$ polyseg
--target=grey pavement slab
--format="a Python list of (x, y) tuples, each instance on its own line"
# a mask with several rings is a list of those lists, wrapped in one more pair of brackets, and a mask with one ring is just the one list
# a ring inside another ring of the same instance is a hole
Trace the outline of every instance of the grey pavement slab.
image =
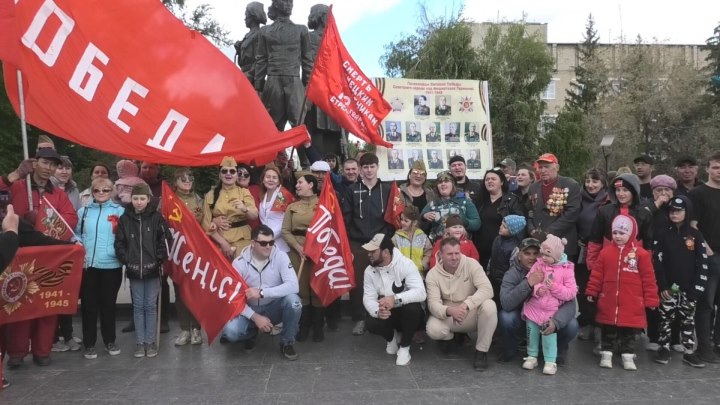
[[(174, 347), (173, 342), (179, 331), (176, 323), (171, 321), (171, 333), (161, 335), (159, 357), (135, 359), (132, 355), (134, 343), (133, 333), (119, 333), (124, 321), (118, 322), (118, 344), (123, 352), (117, 356), (109, 356), (99, 344), (97, 360), (85, 360), (80, 352), (52, 353), (53, 363), (47, 367), (37, 367), (28, 356), (21, 369), (5, 371), (13, 386), (0, 393), (0, 405), (129, 404), (289, 404), (406, 404), (411, 405), (436, 404), (594, 403), (651, 404), (717, 404), (720, 400), (720, 365), (709, 365), (703, 369), (694, 369), (681, 363), (681, 354), (674, 353), (669, 365), (663, 366), (652, 362), (654, 353), (644, 351), (643, 340), (638, 341), (638, 372), (623, 371), (616, 357), (614, 369), (599, 369), (590, 342), (572, 342), (567, 366), (559, 368), (557, 376), (543, 376), (540, 369), (529, 371), (521, 369), (520, 355), (514, 363), (497, 363), (497, 353), (490, 352), (490, 370), (475, 373), (472, 368), (473, 347), (466, 347), (456, 356), (447, 359), (433, 342), (411, 347), (412, 360), (409, 367), (395, 366), (395, 357), (385, 354), (383, 338), (367, 334), (359, 337), (351, 336), (352, 323), (343, 319), (339, 332), (326, 332), (326, 341), (321, 343), (307, 342), (296, 344), (299, 360), (288, 362), (279, 353), (279, 337), (259, 336), (257, 347), (248, 353), (241, 344), (222, 344)], [(75, 319), (75, 331), (80, 332), (80, 321)]]

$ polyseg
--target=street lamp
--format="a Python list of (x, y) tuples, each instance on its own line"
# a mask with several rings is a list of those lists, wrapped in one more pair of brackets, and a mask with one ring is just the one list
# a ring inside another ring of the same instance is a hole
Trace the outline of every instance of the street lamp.
[(606, 174), (608, 171), (608, 158), (610, 155), (610, 153), (606, 153), (605, 149), (606, 147), (610, 147), (614, 141), (615, 137), (615, 135), (604, 135), (600, 143), (600, 146), (602, 150), (605, 163), (605, 168)]

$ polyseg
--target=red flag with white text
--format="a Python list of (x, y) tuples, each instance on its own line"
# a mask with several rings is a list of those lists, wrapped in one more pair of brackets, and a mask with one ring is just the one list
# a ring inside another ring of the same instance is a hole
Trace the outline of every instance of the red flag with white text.
[(211, 241), (193, 214), (168, 186), (164, 181), (162, 187), (162, 213), (169, 227), (173, 242), (169, 249), (170, 257), (164, 268), (169, 270), (169, 275), (178, 286), (184, 303), (205, 330), (211, 344), (227, 322), (240, 315), (246, 304), (245, 292), (247, 287), (243, 279)]
[(15, 111), (19, 112), (17, 69), (22, 72), (27, 121), (43, 130), (77, 144), (133, 159), (180, 166), (216, 166), (225, 155), (233, 156), (236, 160), (264, 164), (272, 160), (278, 150), (304, 142), (308, 137), (304, 125), (279, 133), (252, 85), (234, 63), (198, 32), (191, 31), (158, 0), (0, 0), (0, 57), (3, 61), (5, 87)]
[(393, 181), (391, 186), (390, 193), (388, 200), (388, 206), (386, 207), (384, 219), (385, 221), (395, 227), (395, 229), (400, 229), (400, 216), (403, 212), (405, 208), (405, 204), (404, 199), (395, 181)]
[(350, 247), (340, 206), (331, 181), (324, 181), (323, 186), (315, 214), (307, 231), (305, 243), (303, 249), (305, 254), (313, 263), (312, 273), (310, 277), (312, 289), (321, 300), (322, 304), (326, 307), (352, 289), (355, 285), (355, 276)]
[(390, 112), (392, 108), (372, 82), (360, 69), (350, 55), (342, 42), (333, 16), (331, 7), (328, 13), (326, 29), (320, 44), (311, 77), (306, 92), (306, 97), (348, 131), (370, 143), (387, 147), (393, 147), (390, 143), (382, 139), (379, 128), (381, 122)]

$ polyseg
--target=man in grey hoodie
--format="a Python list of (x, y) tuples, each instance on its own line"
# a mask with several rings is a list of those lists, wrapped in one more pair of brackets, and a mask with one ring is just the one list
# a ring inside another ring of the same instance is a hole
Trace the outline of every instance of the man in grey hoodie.
[(249, 350), (254, 348), (258, 330), (267, 333), (271, 331), (274, 324), (283, 323), (283, 329), (281, 333), (281, 353), (287, 360), (296, 360), (298, 356), (293, 347), (298, 330), (302, 307), (299, 295), (299, 287), (296, 274), (287, 254), (274, 247), (274, 233), (267, 225), (260, 225), (250, 233), (252, 241), (233, 262), (233, 266), (242, 277), (249, 288), (246, 290), (247, 304), (241, 315), (229, 321), (223, 329), (222, 337), (231, 342), (245, 341), (245, 348)]
[[(521, 318), (522, 305), (532, 293), (534, 285), (543, 281), (543, 273), (534, 273), (527, 278), (528, 272), (539, 256), (540, 242), (534, 238), (526, 238), (521, 243), (510, 259), (510, 267), (503, 278), (500, 290), (499, 328), (501, 332), (503, 345), (500, 361), (507, 362), (513, 360), (518, 348), (518, 338), (525, 335), (525, 323)], [(574, 299), (563, 304), (552, 318), (550, 324), (541, 332), (545, 334), (558, 333), (558, 363), (564, 363), (569, 344), (578, 334), (579, 326), (575, 317), (576, 311), (576, 300)]]

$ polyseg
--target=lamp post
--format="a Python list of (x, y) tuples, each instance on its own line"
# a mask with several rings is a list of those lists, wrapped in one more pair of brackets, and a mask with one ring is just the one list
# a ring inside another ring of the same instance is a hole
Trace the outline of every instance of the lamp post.
[(608, 159), (610, 155), (610, 153), (606, 153), (606, 152), (605, 148), (611, 146), (614, 141), (615, 137), (615, 135), (604, 135), (600, 143), (600, 146), (602, 150), (605, 163), (605, 168), (606, 174), (608, 171)]

